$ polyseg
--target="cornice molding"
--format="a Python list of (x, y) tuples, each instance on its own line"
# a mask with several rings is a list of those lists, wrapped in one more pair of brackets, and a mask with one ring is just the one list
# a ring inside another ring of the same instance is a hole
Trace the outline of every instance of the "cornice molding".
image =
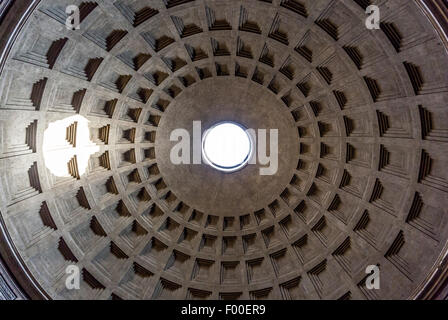
[(5, 0), (0, 3), (0, 24), (2, 20), (4, 16), (5, 16), (13, 2), (12, 0)]
[[(448, 242), (444, 249), (434, 267), (433, 271), (422, 285), (414, 297), (414, 299), (421, 300), (448, 300)], [(448, 0), (416, 0), (416, 2), (431, 22), (438, 33), (447, 53), (448, 51)]]
[[(34, 278), (31, 273), (25, 265), (18, 252), (11, 240), (5, 226), (0, 212), (0, 299), (50, 299)], [(7, 57), (16, 38), (20, 31), (40, 0), (5, 0), (0, 5), (0, 74), (2, 73)]]

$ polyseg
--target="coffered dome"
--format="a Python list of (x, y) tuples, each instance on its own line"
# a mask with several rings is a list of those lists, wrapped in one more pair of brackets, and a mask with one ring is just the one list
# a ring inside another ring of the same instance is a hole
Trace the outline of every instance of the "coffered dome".
[[(183, 0), (33, 1), (14, 31), (2, 64), (0, 87), (0, 212), (6, 245), (25, 277), (20, 281), (46, 299), (411, 299), (421, 296), (445, 256), (448, 233), (448, 81), (446, 41), (424, 1), (247, 0)], [(173, 129), (185, 129), (192, 137), (194, 121), (201, 121), (201, 134), (217, 123), (230, 120), (250, 129), (278, 129), (278, 169), (274, 175), (259, 175), (261, 164), (249, 164), (229, 174), (205, 164), (174, 164), (170, 158)], [(365, 23), (367, 6), (378, 5), (381, 13), (381, 29), (367, 30)], [(81, 271), (81, 290), (68, 290), (65, 284), (68, 265), (76, 265)], [(80, 29), (66, 29), (66, 6), (74, 4), (80, 8)], [(379, 266), (381, 290), (366, 289), (367, 266)]]

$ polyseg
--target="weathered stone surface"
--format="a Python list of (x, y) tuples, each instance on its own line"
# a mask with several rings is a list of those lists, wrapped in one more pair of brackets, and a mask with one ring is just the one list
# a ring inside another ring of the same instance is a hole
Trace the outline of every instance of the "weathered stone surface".
[[(447, 54), (435, 29), (414, 1), (381, 1), (382, 29), (369, 31), (365, 27), (364, 1), (293, 0), (257, 1), (225, 1), (217, 2), (185, 1), (101, 0), (81, 5), (81, 30), (67, 30), (63, 23), (65, 6), (83, 1), (42, 1), (29, 18), (14, 45), (0, 79), (0, 211), (15, 246), (34, 277), (53, 299), (190, 299), (194, 298), (227, 299), (393, 299), (413, 298), (431, 273), (448, 240), (448, 178), (446, 167), (448, 160), (448, 87)], [(170, 132), (177, 127), (190, 130), (193, 120), (202, 120), (203, 129), (219, 121), (234, 120), (250, 128), (279, 128), (280, 141), (279, 173), (271, 177), (259, 177), (256, 165), (226, 176), (204, 165), (176, 167), (169, 162)], [(91, 138), (101, 149), (91, 157), (86, 174), (78, 176), (74, 159), (70, 159), (71, 177), (57, 178), (45, 167), (42, 151), (43, 134), (50, 123), (79, 113), (89, 120)], [(75, 263), (82, 271), (81, 291), (65, 289), (65, 267)], [(365, 289), (366, 266), (379, 264), (381, 272), (381, 290), (375, 291)], [(3, 283), (0, 276), (0, 298), (14, 298)]]

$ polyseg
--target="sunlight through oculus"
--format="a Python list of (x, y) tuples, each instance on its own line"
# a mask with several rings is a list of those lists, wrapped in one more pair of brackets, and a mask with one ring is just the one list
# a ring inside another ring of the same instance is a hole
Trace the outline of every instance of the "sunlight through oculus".
[(251, 158), (253, 146), (250, 134), (246, 132), (245, 128), (236, 123), (230, 122), (222, 122), (213, 126), (204, 133), (202, 143), (202, 154), (207, 164), (220, 171), (227, 172), (233, 172), (238, 170), (245, 166)]

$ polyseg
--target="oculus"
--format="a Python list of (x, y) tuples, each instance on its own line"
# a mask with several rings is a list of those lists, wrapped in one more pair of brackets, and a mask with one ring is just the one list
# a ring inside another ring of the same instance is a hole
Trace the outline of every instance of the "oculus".
[(251, 136), (243, 126), (237, 123), (227, 121), (216, 124), (204, 132), (202, 140), (202, 154), (206, 163), (217, 170), (224, 172), (234, 172), (244, 167), (249, 161), (252, 155), (253, 149), (253, 142)]

